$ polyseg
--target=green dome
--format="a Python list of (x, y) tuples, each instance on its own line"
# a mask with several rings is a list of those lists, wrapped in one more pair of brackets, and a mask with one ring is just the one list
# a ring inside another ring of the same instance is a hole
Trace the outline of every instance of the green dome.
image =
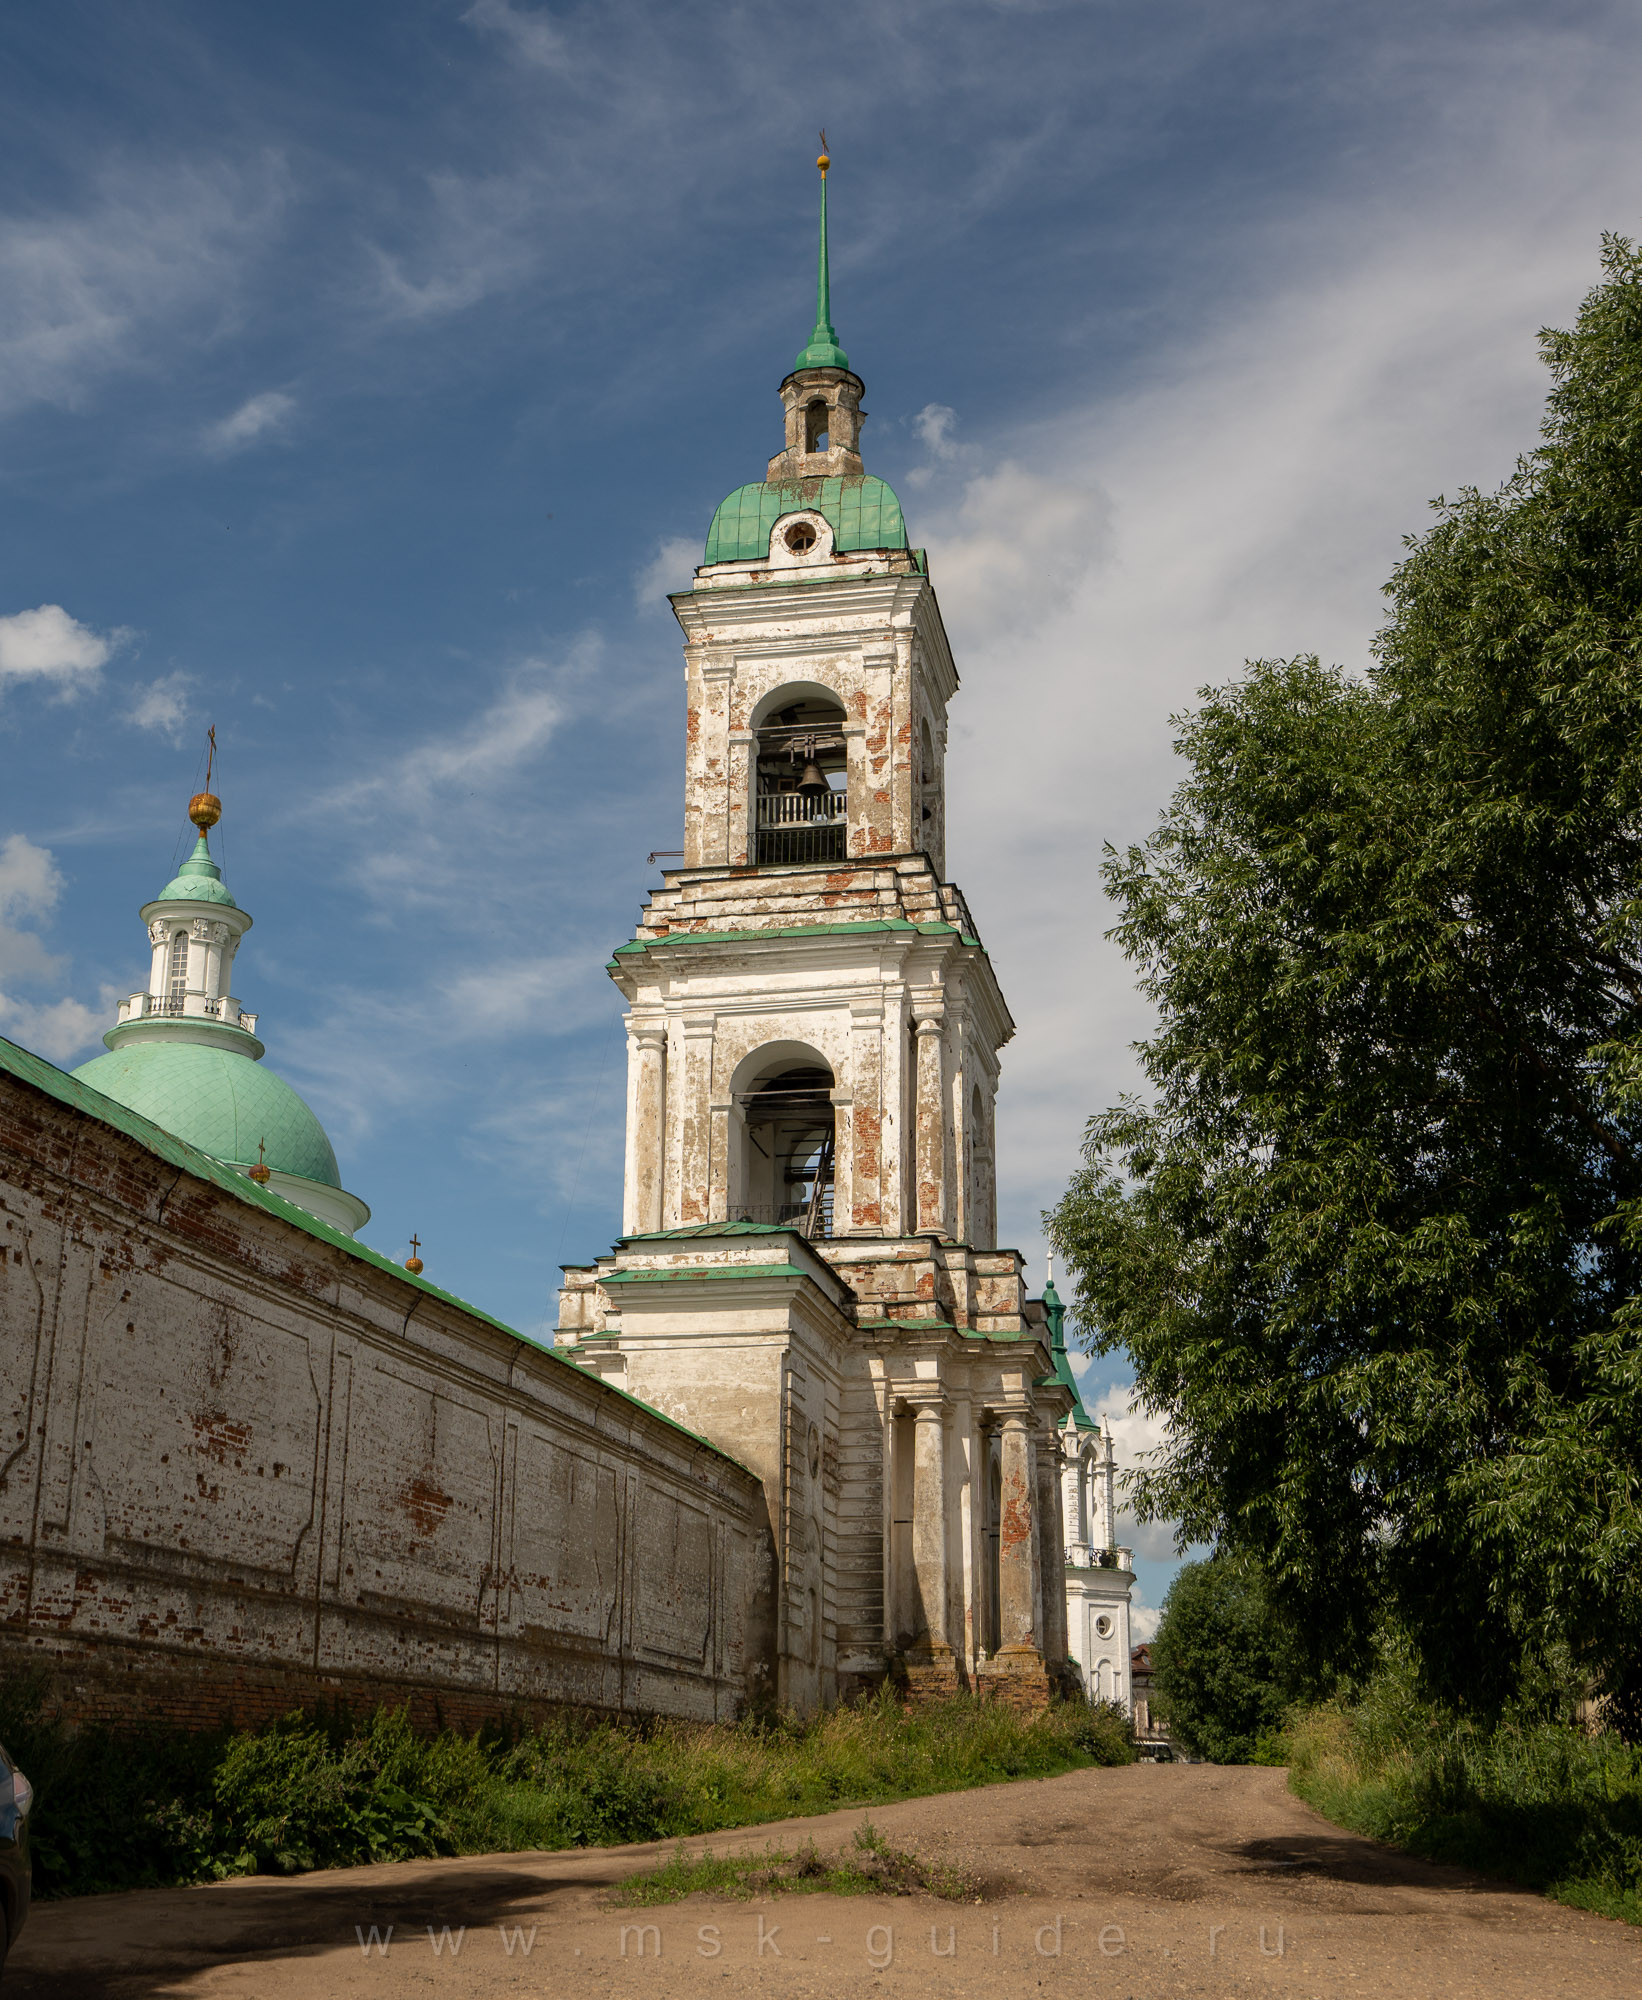
[(210, 857), (206, 839), (202, 833), (192, 853), (176, 875), (159, 893), (155, 901), (180, 900), (211, 903), (233, 908), (238, 907), (223, 883), (220, 870)]
[(745, 485), (728, 496), (715, 512), (706, 543), (705, 563), (767, 559), (773, 526), (782, 515), (803, 509), (820, 512), (833, 528), (836, 552), (908, 548), (907, 536), (899, 500), (887, 483), (875, 476), (866, 474), (775, 483), (764, 482)]
[(265, 1144), (265, 1163), (272, 1169), (337, 1188), (340, 1182), (335, 1153), (317, 1117), (296, 1092), (276, 1074), (245, 1055), (196, 1043), (154, 1041), (127, 1044), (84, 1063), (73, 1076), (217, 1159), (230, 1164), (256, 1164), (259, 1141)]

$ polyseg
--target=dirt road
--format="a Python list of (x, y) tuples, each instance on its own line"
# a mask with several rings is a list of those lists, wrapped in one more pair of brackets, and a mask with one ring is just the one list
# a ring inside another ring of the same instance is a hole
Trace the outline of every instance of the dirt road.
[[(1568, 1910), (1476, 1876), (1415, 1863), (1333, 1828), (1292, 1798), (1277, 1770), (1133, 1766), (874, 1808), (870, 1819), (895, 1844), (955, 1860), (984, 1880), (984, 1901), (957, 1906), (931, 1899), (790, 1895), (750, 1902), (698, 1898), (650, 1911), (611, 1908), (608, 1887), (672, 1851), (663, 1846), (436, 1861), (39, 1905), (5, 1978), (6, 2000), (72, 1995), (72, 2000), (321, 2000), (410, 1996), (650, 1996), (694, 2000), (755, 1990), (776, 2000), (848, 2000), (882, 1991), (979, 1996), (1109, 1996), (1114, 2000), (1254, 1994), (1413, 1999), (1565, 1994), (1587, 2000), (1642, 1995), (1642, 1931)], [(714, 1837), (718, 1853), (814, 1839), (823, 1851), (845, 1848), (864, 1815), (858, 1810)]]

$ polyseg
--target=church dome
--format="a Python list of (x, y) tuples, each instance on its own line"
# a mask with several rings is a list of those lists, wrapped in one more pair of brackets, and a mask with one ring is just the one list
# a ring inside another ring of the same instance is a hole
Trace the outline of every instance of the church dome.
[(741, 486), (718, 506), (707, 537), (705, 563), (767, 560), (772, 532), (779, 517), (801, 509), (821, 513), (833, 528), (835, 552), (908, 548), (907, 534), (898, 498), (886, 482), (871, 474), (761, 482)]
[(129, 1043), (88, 1061), (73, 1072), (76, 1078), (228, 1165), (256, 1165), (261, 1144), (263, 1161), (273, 1172), (339, 1189), (339, 1172), (333, 1148), (318, 1118), (291, 1086), (245, 1054), (192, 1042), (146, 1041)]

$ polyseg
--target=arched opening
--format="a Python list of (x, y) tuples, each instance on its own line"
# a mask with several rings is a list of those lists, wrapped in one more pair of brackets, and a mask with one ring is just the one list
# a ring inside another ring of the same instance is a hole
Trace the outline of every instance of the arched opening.
[(827, 402), (818, 399), (810, 402), (805, 408), (805, 450), (810, 453), (825, 452), (828, 448), (830, 414)]
[(990, 1104), (978, 1083), (972, 1087), (968, 1139), (969, 1163), (969, 1214), (967, 1222), (967, 1238), (974, 1247), (989, 1250), (995, 1247), (996, 1223), (995, 1190)]
[(843, 706), (825, 693), (793, 690), (793, 699), (772, 710), (758, 726), (755, 812), (756, 858), (758, 865), (829, 862), (845, 858), (847, 826), (846, 749)]
[(768, 1068), (734, 1093), (740, 1140), (736, 1191), (729, 1208), (729, 1220), (793, 1224), (813, 1240), (832, 1236), (836, 1144), (832, 1070), (815, 1060), (776, 1056)]

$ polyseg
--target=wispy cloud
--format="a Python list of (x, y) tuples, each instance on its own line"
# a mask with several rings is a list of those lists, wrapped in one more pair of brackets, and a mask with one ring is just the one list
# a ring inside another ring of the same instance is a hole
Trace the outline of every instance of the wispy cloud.
[(189, 716), (189, 693), (193, 678), (182, 671), (174, 671), (134, 690), (128, 717), (137, 727), (162, 734), (174, 743), (178, 740)]
[(668, 537), (659, 544), (653, 557), (639, 570), (634, 583), (634, 604), (641, 613), (665, 613), (667, 593), (691, 588), (695, 568), (702, 559), (704, 547), (701, 537)]
[(130, 635), (122, 629), (102, 635), (74, 618), (59, 604), (43, 604), (35, 608), (0, 617), (0, 689), (8, 682), (41, 681), (65, 700), (88, 690), (118, 646)]
[(265, 242), (285, 199), (285, 175), (277, 160), (265, 159), (243, 173), (214, 164), (109, 169), (78, 207), (30, 214), (16, 207), (0, 224), (0, 415), (43, 402), (77, 409), (107, 376), (150, 365), (163, 345), (211, 343), (232, 321), (245, 261)]
[(253, 395), (230, 414), (207, 427), (205, 434), (206, 448), (214, 454), (225, 455), (242, 449), (285, 427), (296, 409), (296, 399), (285, 392), (269, 390)]
[[(64, 886), (51, 851), (13, 833), (0, 846), (0, 977), (9, 985), (37, 986), (59, 980), (65, 965), (65, 959), (48, 951), (33, 925), (50, 920)], [(60, 1063), (94, 1044), (106, 1019), (68, 996), (47, 1002), (21, 1001), (0, 990), (0, 1033)]]

